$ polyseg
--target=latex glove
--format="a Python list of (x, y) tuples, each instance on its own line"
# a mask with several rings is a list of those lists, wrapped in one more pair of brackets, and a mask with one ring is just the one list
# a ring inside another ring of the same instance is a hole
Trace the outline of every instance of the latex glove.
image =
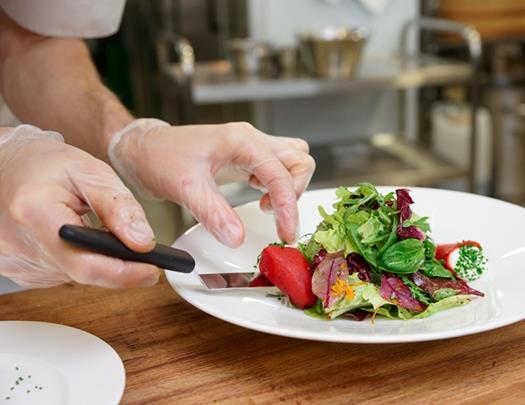
[(259, 131), (248, 123), (231, 123), (218, 125), (172, 126), (162, 121), (154, 119), (138, 119), (115, 135), (109, 145), (108, 156), (116, 171), (145, 195), (168, 199), (184, 206), (219, 240), (228, 246), (237, 247), (244, 241), (244, 227), (239, 217), (219, 192), (217, 180), (230, 181), (245, 177), (252, 186), (265, 191), (259, 203), (262, 209), (274, 211), (278, 234), (282, 240), (291, 243), (296, 239), (298, 230), (298, 217), (297, 200), (306, 188), (315, 169), (315, 162), (308, 152), (308, 144), (301, 139), (270, 136)]
[(104, 225), (132, 250), (146, 252), (154, 247), (154, 236), (141, 207), (111, 168), (105, 163), (80, 150), (64, 144), (61, 136), (57, 133), (42, 131), (30, 125), (24, 125), (0, 133), (0, 274), (10, 278), (18, 284), (36, 287), (47, 287), (70, 281), (107, 287), (124, 287), (154, 284), (158, 279), (159, 269), (154, 266), (115, 259), (73, 247), (59, 238), (58, 231), (62, 224), (83, 225), (81, 216), (91, 210), (96, 213)]

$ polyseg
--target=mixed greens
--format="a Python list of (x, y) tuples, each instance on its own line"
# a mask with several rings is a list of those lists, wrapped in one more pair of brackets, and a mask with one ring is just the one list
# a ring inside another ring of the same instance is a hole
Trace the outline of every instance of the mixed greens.
[[(380, 194), (372, 184), (362, 183), (353, 191), (341, 186), (336, 191), (337, 200), (333, 205), (333, 212), (329, 214), (323, 207), (318, 207), (323, 220), (312, 235), (297, 246), (308, 264), (311, 285), (301, 286), (302, 290), (312, 289), (313, 298), (303, 296), (302, 301), (307, 303), (300, 306), (307, 314), (318, 317), (332, 319), (344, 314), (356, 319), (363, 319), (369, 314), (379, 314), (392, 319), (406, 319), (426, 317), (438, 311), (468, 303), (474, 295), (483, 296), (481, 292), (470, 287), (454, 270), (444, 258), (436, 255), (436, 245), (431, 238), (428, 218), (413, 213), (410, 206), (413, 201), (407, 189), (399, 189), (385, 195)], [(459, 268), (469, 281), (480, 276), (487, 266), (480, 244), (469, 241), (458, 244), (443, 245), (448, 256), (459, 248)], [(279, 288), (279, 271), (271, 270), (264, 273), (271, 276), (276, 275), (277, 282), (268, 277)], [(293, 286), (285, 285), (286, 291), (293, 291)], [(279, 249), (272, 252), (273, 257), (279, 254)], [(293, 297), (287, 293), (293, 303)]]

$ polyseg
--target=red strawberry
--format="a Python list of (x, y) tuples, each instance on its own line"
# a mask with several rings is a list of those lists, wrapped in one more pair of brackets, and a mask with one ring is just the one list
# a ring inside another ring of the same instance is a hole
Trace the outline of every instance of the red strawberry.
[(317, 299), (312, 291), (311, 276), (308, 262), (297, 248), (289, 247), (285, 247), (277, 245), (270, 245), (263, 250), (259, 264), (260, 272), (285, 294), (287, 295), (292, 303), (299, 308), (303, 309), (314, 305)]
[(250, 287), (267, 287), (273, 286), (272, 282), (263, 274), (259, 274), (254, 278), (252, 279), (250, 283)]

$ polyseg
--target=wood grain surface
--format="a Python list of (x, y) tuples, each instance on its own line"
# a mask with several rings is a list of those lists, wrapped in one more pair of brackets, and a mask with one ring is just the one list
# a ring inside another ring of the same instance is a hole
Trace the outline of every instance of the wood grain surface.
[(30, 320), (60, 323), (76, 327), (97, 335), (111, 345), (123, 359), (128, 377), (122, 404), (204, 404), (208, 403), (257, 404), (368, 403), (373, 404), (422, 403), (427, 404), (482, 403), (525, 404), (525, 321), (484, 334), (433, 342), (381, 345), (357, 345), (313, 342), (273, 336), (234, 326), (209, 316), (186, 303), (164, 281), (149, 289), (111, 290), (79, 286), (63, 286), (45, 290), (35, 290), (0, 296), (0, 320)]

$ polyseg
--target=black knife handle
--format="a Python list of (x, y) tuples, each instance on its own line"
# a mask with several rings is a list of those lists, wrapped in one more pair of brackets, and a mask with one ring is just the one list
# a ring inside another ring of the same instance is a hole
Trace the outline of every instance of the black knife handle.
[(63, 225), (59, 231), (59, 236), (64, 240), (78, 247), (85, 248), (108, 256), (125, 260), (147, 263), (155, 265), (160, 268), (185, 273), (191, 273), (195, 266), (195, 261), (191, 255), (185, 251), (164, 245), (157, 244), (153, 250), (147, 253), (138, 253), (131, 250), (127, 247), (115, 236), (108, 232), (96, 229), (73, 225)]

